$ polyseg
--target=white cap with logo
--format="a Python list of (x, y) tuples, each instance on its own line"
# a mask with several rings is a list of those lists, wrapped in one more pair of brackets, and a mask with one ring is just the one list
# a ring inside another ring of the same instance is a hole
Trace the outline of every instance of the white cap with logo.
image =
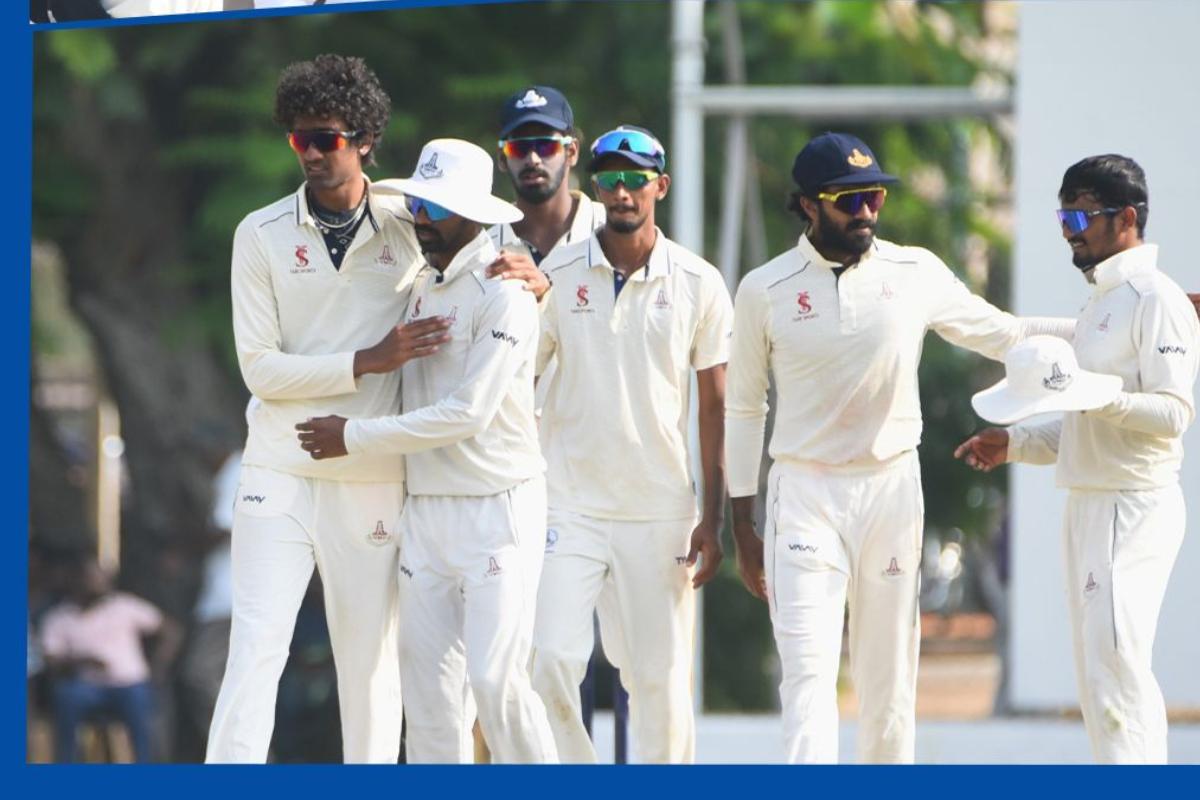
[(1107, 405), (1117, 397), (1123, 386), (1121, 377), (1091, 372), (1080, 368), (1072, 344), (1056, 336), (1031, 336), (1013, 346), (1005, 356), (1006, 377), (993, 386), (972, 396), (972, 406), (982, 418), (997, 424), (1009, 424), (1034, 415), (1051, 412), (1092, 410)]
[(411, 178), (380, 181), (372, 188), (381, 193), (398, 190), (411, 197), (427, 200), (465, 218), (485, 225), (516, 222), (523, 218), (523, 213), (515, 206), (491, 194), (494, 164), (491, 156), (481, 148), (469, 142), (456, 139), (434, 139), (424, 146)]

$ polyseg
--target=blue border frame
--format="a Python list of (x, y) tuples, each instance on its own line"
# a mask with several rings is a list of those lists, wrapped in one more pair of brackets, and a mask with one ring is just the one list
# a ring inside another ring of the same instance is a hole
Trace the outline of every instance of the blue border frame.
[[(128, 767), (26, 765), (25, 695), (22, 690), (17, 713), (10, 713), (2, 729), (3, 765), (14, 774), (8, 792), (15, 797), (49, 797), (109, 793), (121, 798), (155, 795), (211, 797), (214, 791), (228, 788), (248, 796), (270, 793), (299, 796), (356, 794), (365, 789), (412, 798), (433, 795), (494, 797), (512, 792), (572, 800), (594, 797), (615, 800), (617, 793), (736, 797), (774, 795), (886, 798), (916, 794), (1010, 797), (1015, 793), (1066, 794), (1074, 798), (1142, 793), (1148, 790), (1195, 787), (1200, 767), (1171, 767), (1135, 772), (1129, 768), (956, 766), (878, 767), (691, 766), (687, 767), (410, 767), (276, 766), (268, 768), (171, 765)], [(1, 483), (0, 507), (8, 510), (9, 528), (1, 585), (4, 613), (0, 627), (12, 642), (25, 630), (27, 551), (19, 530), (28, 524), (29, 411), (26, 390), (30, 376), (30, 287), (27, 265), (31, 244), (33, 36), (44, 29), (181, 23), (218, 17), (231, 19), (311, 13), (356, 13), (395, 8), (480, 4), (480, 0), (395, 0), (357, 5), (182, 15), (167, 17), (44, 25), (30, 25), (24, 3), (9, 0), (5, 5), (0, 56), (8, 65), (11, 112), (16, 119), (8, 153), (15, 164), (15, 188), (2, 202), (5, 219), (18, 228), (9, 241), (3, 291), (13, 302), (3, 319), (5, 340), (12, 343), (7, 364), (23, 378), (20, 393), (9, 392), (2, 401), (7, 416), (17, 422), (11, 476)], [(26, 644), (1, 659), (4, 686), (17, 686)]]

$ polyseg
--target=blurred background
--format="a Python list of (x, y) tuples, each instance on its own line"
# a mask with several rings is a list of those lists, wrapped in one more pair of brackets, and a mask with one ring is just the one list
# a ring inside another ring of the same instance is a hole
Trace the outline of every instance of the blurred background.
[[(365, 57), (392, 96), (393, 112), (372, 177), (408, 175), (424, 140), (450, 134), (493, 149), (501, 100), (526, 83), (552, 84), (566, 92), (586, 137), (624, 122), (647, 126), (668, 143), (668, 168), (677, 182), (659, 215), (666, 233), (701, 250), (732, 280), (793, 244), (800, 228), (785, 208), (793, 156), (813, 134), (848, 128), (870, 143), (887, 170), (904, 178), (881, 215), (879, 236), (933, 249), (977, 292), (1006, 309), (1013, 303), (1015, 121), (1012, 102), (1025, 7), (1009, 2), (555, 2), (363, 12), (38, 32), (35, 39), (30, 466), (28, 761), (48, 761), (53, 756), (53, 680), (40, 651), (47, 617), (76, 591), (88, 556), (117, 576), (115, 586), (158, 609), (164, 623), (143, 629), (152, 690), (153, 760), (200, 761), (228, 633), (228, 528), (247, 398), (233, 354), (228, 279), (231, 233), (243, 215), (294, 190), (302, 179), (293, 154), (270, 120), (276, 77), (286, 64), (329, 51)], [(969, 395), (1002, 376), (1003, 368), (929, 337), (920, 373), (926, 428), (921, 453), (927, 507), (922, 592), (923, 637), (918, 714), (924, 720), (981, 720), (1035, 709), (1067, 720), (1087, 750), (1070, 696), (1028, 709), (1009, 692), (1011, 547), (1006, 471), (983, 475), (952, 462), (951, 451), (977, 426)], [(728, 561), (704, 592), (698, 700), (707, 720), (758, 713), (756, 726), (778, 751), (778, 666), (765, 607), (741, 588), (727, 539)], [(682, 119), (670, 88), (680, 80), (680, 4), (698, 11), (699, 57), (704, 84), (737, 86), (890, 87), (891, 106), (903, 106), (906, 87), (943, 87), (981, 97), (957, 111), (854, 113), (749, 113), (744, 109), (699, 115), (706, 159), (671, 160)], [(272, 753), (275, 761), (340, 761), (335, 680), (316, 582), (302, 613), (281, 690)], [(84, 758), (126, 760), (136, 755), (130, 735), (104, 718), (83, 721)], [(706, 744), (701, 727), (701, 758), (741, 760), (727, 744)], [(611, 704), (611, 677), (600, 669), (598, 706)], [(855, 700), (848, 681), (841, 692), (845, 716), (853, 721)], [(1058, 303), (1051, 313), (1068, 314), (1078, 305)], [(497, 193), (512, 194), (498, 174)], [(1052, 208), (1053, 190), (1037, 202)]]

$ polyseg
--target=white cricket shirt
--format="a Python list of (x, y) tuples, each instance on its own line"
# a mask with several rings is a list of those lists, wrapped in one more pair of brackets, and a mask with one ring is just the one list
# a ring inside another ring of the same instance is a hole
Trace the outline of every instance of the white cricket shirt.
[(354, 352), (374, 345), (402, 320), (410, 283), (423, 260), (400, 194), (380, 195), (368, 184), (368, 212), (338, 271), (330, 260), (325, 242), (309, 211), (303, 186), (294, 194), (248, 215), (238, 226), (234, 238), (231, 281), (235, 342), (243, 379), (254, 397), (246, 413), (249, 430), (243, 463), (302, 476), (344, 481), (402, 481), (403, 458), (393, 454), (364, 454), (342, 459), (317, 461), (301, 448), (294, 426), (310, 417), (337, 415), (350, 418), (390, 415), (398, 412), (400, 372), (353, 377)]
[[(569, 228), (551, 249), (549, 253), (543, 254), (543, 259), (558, 248), (586, 239), (597, 229), (604, 225), (606, 217), (605, 207), (600, 203), (592, 200), (579, 191), (573, 189), (570, 193), (575, 202), (575, 208)], [(523, 254), (533, 258), (533, 251), (530, 245), (516, 234), (511, 225), (507, 223), (500, 223), (489, 228), (488, 233), (497, 250), (506, 250)]]
[(1073, 320), (1018, 319), (974, 295), (937, 256), (924, 248), (903, 246), (878, 239), (860, 261), (837, 277), (831, 269), (842, 265), (824, 259), (803, 235), (796, 246), (746, 275), (737, 291), (726, 397), (726, 457), (731, 497), (756, 495), (767, 412), (768, 372), (775, 376), (778, 404), (769, 451), (771, 459), (856, 468), (879, 465), (919, 445), (922, 423), (918, 389), (918, 367), (926, 331), (933, 330), (949, 342), (999, 360), (1014, 343), (1037, 332), (1069, 337)]
[(1195, 417), (1193, 390), (1200, 358), (1200, 322), (1187, 296), (1173, 280), (1157, 269), (1157, 245), (1144, 244), (1113, 256), (1094, 267), (1092, 293), (1079, 317), (1074, 339), (1075, 354), (1082, 369), (1122, 377), (1123, 391), (1111, 405), (1088, 412), (1069, 412), (1047, 423), (1011, 426), (1008, 461), (1057, 464), (1056, 482), (1059, 487), (1088, 490), (1143, 490), (1176, 484), (1183, 456), (1182, 436)]
[(413, 282), (406, 320), (442, 315), (452, 321), (451, 340), (433, 355), (410, 361), (403, 366), (403, 415), (350, 421), (346, 426), (345, 440), (349, 453), (406, 453), (408, 495), (496, 495), (542, 473), (545, 467), (538, 445), (533, 405), (533, 384), (539, 325), (536, 299), (519, 282), (485, 277), (485, 271), (498, 254), (487, 234), (482, 232), (454, 257), (442, 274), (426, 264)]
[(687, 448), (691, 369), (703, 370), (726, 362), (732, 310), (729, 294), (717, 269), (659, 232), (647, 264), (630, 276), (619, 294), (615, 294), (614, 271), (594, 234), (583, 241), (556, 249), (541, 265), (555, 286), (543, 301), (542, 334), (538, 357), (539, 371), (555, 356), (559, 364), (548, 385), (540, 432), (547, 461), (548, 496), (551, 507), (601, 518), (620, 520), (665, 520), (691, 517), (697, 510)]

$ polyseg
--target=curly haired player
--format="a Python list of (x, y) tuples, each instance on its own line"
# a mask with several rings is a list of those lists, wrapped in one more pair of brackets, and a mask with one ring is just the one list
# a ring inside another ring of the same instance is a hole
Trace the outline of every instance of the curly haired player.
[(400, 747), (401, 705), (397, 647), (397, 559), (395, 535), (403, 504), (404, 457), (394, 454), (358, 454), (336, 462), (315, 461), (295, 446), (293, 427), (308, 418), (336, 413), (354, 420), (399, 413), (399, 367), (409, 359), (430, 354), (445, 340), (446, 322), (434, 317), (401, 327), (411, 283), (422, 261), (411, 221), (400, 195), (378, 192), (364, 174), (388, 119), (391, 101), (362, 59), (326, 54), (285, 68), (276, 91), (275, 119), (286, 131), (306, 179), (296, 192), (246, 216), (235, 232), (232, 262), (233, 323), (240, 368), (252, 398), (247, 414), (249, 428), (232, 532), (233, 605), (230, 652), (211, 727), (206, 760), (210, 762), (262, 762), (267, 758), (279, 678), (287, 659), (296, 615), (315, 566), (320, 572), (337, 675), (345, 761), (396, 763)]

